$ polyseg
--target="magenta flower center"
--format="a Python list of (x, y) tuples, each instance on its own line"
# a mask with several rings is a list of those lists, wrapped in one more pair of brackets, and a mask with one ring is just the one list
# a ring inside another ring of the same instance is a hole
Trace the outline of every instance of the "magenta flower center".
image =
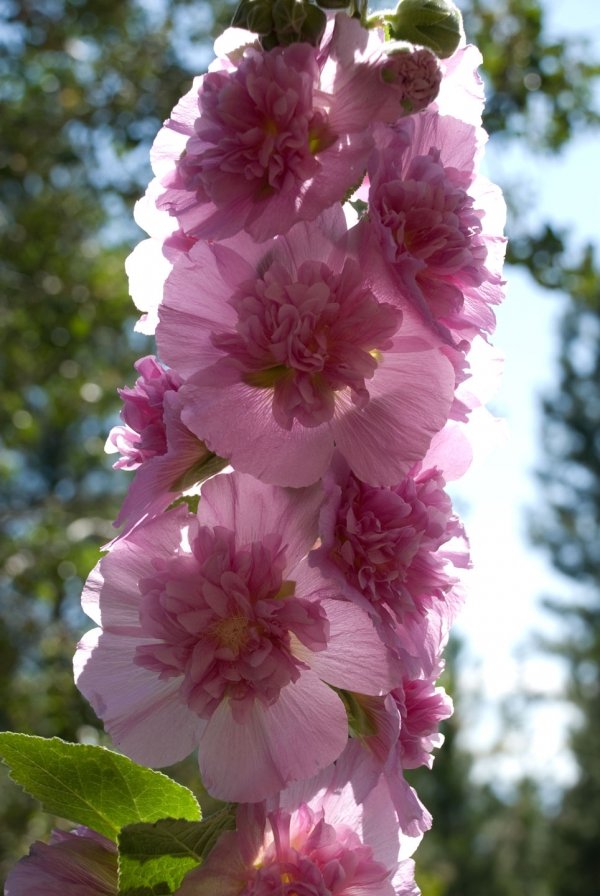
[(137, 648), (136, 663), (157, 672), (161, 678), (181, 677), (181, 691), (189, 707), (203, 717), (209, 717), (224, 697), (230, 698), (233, 714), (241, 719), (256, 698), (268, 705), (276, 700), (282, 688), (298, 678), (305, 664), (294, 656), (294, 643), (296, 639), (313, 650), (323, 649), (327, 642), (327, 620), (319, 605), (295, 596), (295, 583), (284, 579), (285, 553), (279, 536), (268, 536), (262, 541), (236, 550), (233, 532), (222, 528), (201, 528), (192, 544), (192, 552), (162, 562), (153, 575), (140, 581), (141, 603), (140, 624), (149, 642)]
[(306, 44), (285, 48), (277, 48), (267, 53), (249, 50), (235, 71), (216, 71), (205, 76), (199, 98), (200, 114), (195, 124), (195, 131), (178, 166), (186, 188), (198, 190), (201, 199), (210, 199), (217, 205), (245, 197), (256, 201), (291, 188), (313, 177), (319, 167), (314, 155), (335, 139), (329, 134), (325, 115), (313, 106), (314, 86), (318, 85), (319, 73), (313, 50)]
[(325, 822), (322, 811), (314, 813), (305, 803), (291, 816), (282, 810), (270, 814), (268, 819), (271, 827), (271, 833), (255, 862), (246, 886), (239, 896), (344, 896), (369, 890), (377, 884), (381, 885), (390, 878), (386, 867), (374, 860), (371, 848), (364, 846), (355, 831), (343, 825), (334, 826)]
[(402, 313), (388, 304), (378, 302), (363, 284), (358, 264), (348, 259), (340, 273), (333, 273), (325, 263), (304, 262), (293, 277), (281, 264), (274, 262), (261, 279), (243, 284), (231, 301), (238, 313), (237, 333), (233, 334), (215, 334), (212, 341), (236, 364), (245, 383), (256, 388), (273, 390), (273, 416), (282, 427), (290, 429), (295, 419), (303, 426), (314, 427), (330, 420), (334, 413), (336, 392), (348, 389), (352, 401), (362, 407), (370, 400), (365, 382), (374, 375), (381, 353), (391, 347), (391, 338), (398, 329)]

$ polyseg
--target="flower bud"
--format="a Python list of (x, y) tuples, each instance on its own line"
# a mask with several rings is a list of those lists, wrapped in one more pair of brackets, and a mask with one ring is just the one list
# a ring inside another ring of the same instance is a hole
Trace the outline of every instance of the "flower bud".
[(307, 42), (314, 46), (319, 44), (324, 32), (326, 24), (326, 17), (322, 10), (305, 0), (275, 0), (272, 7), (273, 29), (278, 39), (278, 43), (283, 46), (296, 42)]
[(346, 9), (350, 4), (350, 0), (316, 0), (318, 6), (323, 9), (334, 10), (339, 10)]
[(462, 17), (458, 8), (449, 0), (401, 0), (392, 16), (386, 17), (386, 21), (390, 28), (393, 39), (406, 41), (429, 48), (440, 58), (446, 58), (452, 55), (457, 48), (463, 34)]
[(232, 26), (244, 28), (258, 34), (263, 35), (269, 34), (273, 28), (272, 5), (270, 0), (241, 0), (234, 14), (232, 21)]

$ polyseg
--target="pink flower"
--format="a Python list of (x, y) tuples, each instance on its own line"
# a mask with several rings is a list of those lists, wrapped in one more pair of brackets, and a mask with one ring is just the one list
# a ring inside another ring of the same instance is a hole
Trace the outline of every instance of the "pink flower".
[[(149, 192), (160, 208), (175, 216), (182, 231), (197, 238), (222, 239), (245, 229), (258, 241), (286, 231), (299, 220), (313, 220), (322, 210), (339, 201), (362, 175), (372, 143), (370, 127), (377, 120), (390, 121), (424, 107), (437, 93), (441, 76), (435, 56), (423, 48), (409, 48), (389, 56), (380, 37), (363, 29), (357, 21), (340, 13), (328, 31), (321, 51), (303, 42), (266, 51), (249, 45), (255, 36), (237, 29), (227, 57), (218, 59), (175, 108), (153, 147), (153, 165), (161, 186), (151, 185)], [(156, 223), (150, 208), (142, 224), (154, 235)]]
[(84, 637), (75, 659), (76, 681), (118, 746), (138, 762), (158, 766), (171, 764), (198, 748), (201, 773), (207, 790), (221, 799), (254, 802), (282, 788), (290, 780), (310, 776), (339, 756), (347, 741), (347, 720), (342, 701), (329, 685), (374, 694), (385, 693), (400, 683), (401, 675), (365, 613), (345, 601), (303, 559), (316, 538), (320, 488), (297, 492), (266, 486), (246, 475), (218, 475), (204, 484), (198, 518), (180, 507), (141, 525), (115, 543), (90, 576), (83, 595), (84, 610), (101, 626)]
[(356, 799), (355, 791), (362, 788), (364, 769), (360, 759), (352, 769), (347, 761), (341, 760), (335, 769), (331, 767), (314, 779), (288, 789), (266, 805), (239, 806), (236, 832), (223, 834), (203, 865), (188, 874), (179, 891), (182, 896), (257, 896), (309, 894), (313, 896), (417, 896), (412, 860), (402, 857), (405, 841), (399, 837), (391, 803), (382, 784), (368, 789), (364, 798)]
[(432, 817), (404, 776), (404, 770), (424, 766), (431, 768), (433, 761), (432, 750), (444, 743), (438, 724), (452, 715), (452, 702), (441, 687), (435, 688), (433, 682), (440, 668), (429, 679), (411, 679), (406, 676), (401, 686), (385, 697), (375, 697), (358, 694), (345, 694), (353, 736), (339, 762), (361, 762), (363, 771), (360, 782), (355, 784), (355, 796), (360, 800), (377, 784), (384, 787), (393, 806), (399, 828), (405, 837), (417, 842), (432, 825)]
[(433, 434), (445, 424), (454, 392), (455, 376), (452, 365), (440, 350), (439, 343), (409, 307), (402, 311), (384, 299), (392, 297), (362, 275), (363, 257), (355, 255), (345, 243), (345, 222), (340, 209), (332, 209), (314, 223), (296, 225), (288, 235), (260, 245), (240, 236), (226, 244), (198, 244), (177, 260), (166, 285), (157, 336), (161, 356), (188, 381), (180, 392), (186, 404), (181, 420), (218, 455), (229, 458), (234, 467), (279, 485), (303, 486), (313, 483), (327, 470), (335, 444), (360, 479), (385, 486), (397, 481), (424, 455)]
[(115, 844), (93, 831), (82, 827), (70, 832), (53, 830), (49, 844), (37, 841), (32, 845), (29, 855), (19, 861), (10, 872), (7, 878), (4, 891), (5, 896), (38, 896), (41, 892), (47, 896), (80, 896), (84, 893), (94, 896), (117, 896), (117, 852)]
[(453, 709), (452, 701), (442, 687), (436, 687), (432, 679), (404, 679), (401, 688), (392, 690), (391, 695), (395, 701), (401, 716), (401, 723), (399, 741), (399, 758), (403, 768), (415, 768), (423, 765), (431, 768), (433, 763), (432, 750), (442, 745), (444, 737), (439, 732), (439, 723), (452, 715)]
[(441, 331), (450, 334), (454, 342), (471, 341), (476, 333), (490, 333), (496, 324), (492, 307), (503, 299), (501, 268), (505, 242), (502, 236), (504, 205), (499, 190), (477, 174), (475, 168), (485, 135), (483, 131), (454, 118), (427, 110), (384, 133), (370, 164), (369, 223), (362, 226), (366, 239), (373, 234), (393, 272), (397, 286), (403, 294), (410, 297), (423, 316)]
[(127, 387), (117, 390), (123, 401), (123, 407), (120, 413), (123, 424), (113, 427), (107, 440), (106, 451), (110, 453), (117, 451), (123, 456), (113, 464), (115, 469), (135, 470), (150, 458), (166, 453), (167, 447), (164, 419), (164, 400), (166, 392), (176, 392), (182, 384), (182, 380), (175, 371), (166, 370), (159, 364), (154, 356), (147, 356), (138, 360), (134, 366), (140, 375), (133, 388)]
[(178, 392), (183, 380), (173, 371), (164, 369), (152, 355), (136, 361), (135, 367), (141, 375), (133, 388), (118, 390), (125, 403), (120, 415), (125, 423), (112, 429), (106, 444), (107, 452), (119, 450), (124, 456), (114, 464), (115, 468), (135, 469), (136, 473), (116, 521), (115, 526), (126, 524), (126, 531), (142, 519), (161, 512), (185, 491), (204, 479), (223, 469), (227, 462), (213, 454), (181, 421), (182, 402)]
[[(362, 482), (337, 458), (325, 481), (327, 497), (321, 513), (320, 524), (321, 546), (310, 554), (309, 562), (340, 584), (346, 595), (368, 610), (382, 623), (393, 628), (413, 614), (424, 614), (426, 609), (443, 600), (456, 583), (451, 565), (467, 566), (468, 559), (462, 526), (453, 513), (450, 499), (444, 490), (444, 479), (436, 469), (414, 471), (398, 484), (389, 488), (376, 488)], [(453, 539), (458, 549), (450, 553), (441, 549)]]

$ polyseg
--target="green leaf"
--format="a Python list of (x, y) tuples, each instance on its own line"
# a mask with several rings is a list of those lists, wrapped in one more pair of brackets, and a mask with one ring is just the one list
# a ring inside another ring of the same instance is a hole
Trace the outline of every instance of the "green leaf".
[(222, 831), (234, 829), (235, 823), (234, 814), (226, 809), (200, 822), (169, 818), (162, 819), (153, 824), (132, 824), (123, 829), (119, 837), (119, 896), (168, 896), (176, 891), (184, 877), (191, 869), (201, 864)]
[(40, 801), (46, 811), (90, 828), (116, 841), (122, 827), (137, 822), (152, 822), (170, 815), (195, 821), (201, 818), (200, 807), (191, 791), (159, 772), (139, 766), (128, 758), (99, 746), (68, 743), (57, 738), (47, 739), (18, 733), (0, 732), (0, 757), (11, 768), (11, 778), (33, 797)]

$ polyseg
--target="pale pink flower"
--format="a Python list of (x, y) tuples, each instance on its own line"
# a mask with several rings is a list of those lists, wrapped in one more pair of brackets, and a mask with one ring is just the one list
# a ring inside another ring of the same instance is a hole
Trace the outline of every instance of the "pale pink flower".
[(106, 443), (105, 450), (109, 453), (119, 452), (122, 456), (113, 465), (115, 469), (135, 470), (151, 458), (165, 453), (167, 449), (164, 415), (164, 395), (169, 392), (176, 392), (182, 384), (182, 379), (175, 371), (167, 370), (160, 365), (154, 356), (146, 356), (135, 362), (135, 369), (140, 375), (133, 387), (125, 387), (117, 391), (124, 403), (120, 413), (123, 423), (112, 428)]
[[(197, 238), (221, 239), (246, 229), (258, 241), (286, 231), (299, 220), (312, 220), (323, 210), (341, 199), (362, 176), (372, 144), (371, 125), (376, 121), (391, 121), (424, 107), (437, 93), (441, 76), (436, 58), (426, 49), (409, 47), (390, 56), (380, 36), (366, 30), (342, 12), (329, 27), (321, 50), (302, 42), (266, 51), (250, 44), (254, 36), (237, 28), (228, 55), (215, 61), (206, 75), (196, 79), (189, 93), (179, 103), (157, 138), (151, 155), (158, 182), (149, 187), (149, 196), (161, 208), (175, 217), (182, 231)], [(149, 205), (142, 205), (142, 225), (155, 236), (157, 223)]]
[(501, 271), (505, 241), (503, 237), (504, 205), (500, 191), (477, 173), (477, 162), (485, 135), (483, 131), (452, 117), (427, 110), (380, 133), (381, 138), (370, 164), (369, 216), (361, 225), (366, 240), (375, 238), (402, 294), (409, 297), (427, 320), (456, 344), (466, 347), (477, 333), (490, 333), (495, 325), (493, 307), (504, 298)]
[(423, 679), (405, 679), (400, 688), (394, 689), (391, 693), (400, 713), (401, 721), (398, 745), (400, 762), (403, 768), (415, 768), (423, 765), (431, 768), (433, 761), (432, 751), (442, 745), (444, 737), (439, 731), (440, 722), (451, 717), (453, 710), (452, 701), (443, 688), (435, 686), (435, 682), (428, 678)]
[[(326, 499), (321, 512), (320, 525), (321, 546), (310, 554), (309, 562), (341, 585), (346, 595), (368, 610), (382, 623), (394, 630), (410, 616), (416, 614), (424, 615), (426, 610), (444, 599), (457, 582), (455, 566), (467, 567), (468, 559), (463, 527), (453, 512), (450, 498), (444, 490), (445, 481), (437, 469), (414, 470), (398, 484), (389, 488), (373, 487), (360, 481), (337, 456), (332, 468), (325, 478)], [(443, 549), (453, 541), (453, 550)]]
[(60, 896), (79, 896), (83, 893), (93, 896), (117, 896), (117, 850), (114, 843), (93, 831), (82, 827), (70, 832), (54, 830), (48, 844), (38, 841), (32, 844), (29, 855), (20, 860), (8, 874), (4, 891), (5, 896)]
[(431, 767), (433, 762), (432, 751), (443, 743), (443, 736), (439, 730), (439, 723), (453, 714), (452, 702), (441, 687), (435, 687), (434, 682), (440, 668), (428, 679), (405, 678), (401, 686), (385, 697), (374, 697), (357, 694), (346, 694), (345, 698), (351, 708), (350, 717), (351, 730), (353, 734), (340, 761), (350, 762), (361, 760), (363, 771), (360, 782), (355, 783), (355, 794), (358, 800), (364, 798), (372, 787), (378, 784), (384, 787), (394, 808), (399, 828), (403, 835), (417, 843), (432, 824), (432, 817), (404, 776), (404, 770), (424, 766)]
[(364, 612), (339, 598), (338, 592), (302, 560), (316, 539), (320, 487), (295, 492), (263, 485), (251, 477), (236, 473), (217, 476), (205, 483), (197, 517), (179, 507), (135, 528), (129, 535), (117, 541), (89, 577), (82, 599), (84, 609), (101, 627), (84, 636), (75, 659), (77, 685), (103, 720), (116, 745), (138, 762), (158, 766), (172, 764), (198, 748), (203, 783), (214, 796), (227, 800), (256, 801), (283, 788), (290, 780), (311, 776), (339, 756), (347, 742), (347, 719), (342, 701), (330, 686), (382, 695), (400, 683), (401, 673)]
[(137, 469), (114, 525), (124, 527), (123, 534), (140, 521), (160, 513), (184, 493), (194, 489), (201, 482), (227, 467), (227, 461), (217, 456), (181, 422), (183, 403), (180, 395), (176, 392), (166, 392), (164, 398), (164, 421), (166, 444), (166, 451), (149, 458)]
[(124, 405), (120, 415), (124, 423), (111, 429), (106, 445), (107, 452), (121, 451), (122, 456), (113, 467), (136, 471), (116, 521), (115, 526), (126, 525), (126, 531), (142, 519), (161, 512), (185, 491), (204, 479), (223, 469), (227, 462), (215, 456), (181, 421), (182, 400), (178, 393), (183, 380), (173, 371), (164, 369), (153, 356), (146, 356), (135, 363), (136, 370), (141, 374), (132, 388), (119, 389)]
[[(287, 896), (418, 896), (412, 860), (402, 857), (406, 839), (399, 835), (391, 801), (382, 782), (366, 788), (364, 764), (359, 758), (352, 769), (344, 758), (314, 779), (289, 788), (267, 804), (239, 806), (237, 816), (237, 831), (223, 834), (202, 866), (189, 873), (182, 884), (179, 893), (183, 896), (268, 896), (275, 893)], [(357, 799), (356, 789), (366, 791), (364, 797)]]
[(297, 225), (285, 236), (260, 245), (243, 236), (219, 245), (199, 243), (177, 260), (166, 284), (157, 337), (161, 357), (187, 380), (180, 392), (186, 404), (181, 420), (218, 455), (228, 458), (234, 467), (278, 485), (304, 486), (315, 482), (328, 467), (335, 444), (360, 479), (384, 486), (398, 481), (425, 453), (434, 433), (445, 424), (454, 394), (455, 373), (438, 340), (410, 307), (400, 309), (378, 283), (366, 280), (361, 269), (367, 261), (345, 244), (346, 228), (340, 208), (330, 210), (314, 223)]

